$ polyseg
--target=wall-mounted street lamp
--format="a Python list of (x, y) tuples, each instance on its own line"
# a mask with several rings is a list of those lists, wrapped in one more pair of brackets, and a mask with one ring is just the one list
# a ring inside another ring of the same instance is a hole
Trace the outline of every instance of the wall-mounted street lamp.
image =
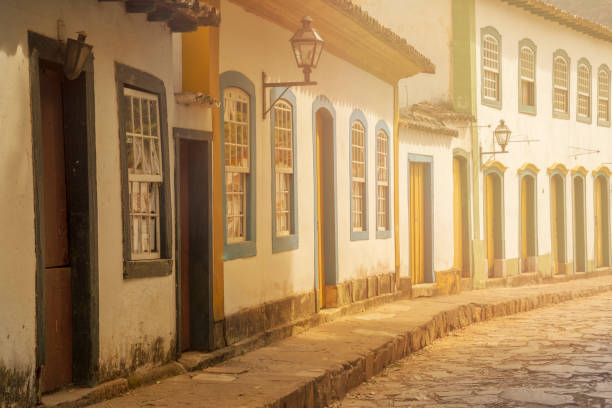
[(85, 32), (78, 32), (78, 39), (68, 39), (65, 46), (65, 52), (64, 73), (67, 79), (73, 80), (79, 77), (83, 70), (84, 66), (92, 52), (92, 46), (85, 43), (86, 36)]
[(482, 155), (492, 155), (510, 153), (505, 149), (510, 141), (511, 131), (505, 123), (505, 122), (502, 118), (499, 123), (495, 130), (493, 131), (494, 139), (501, 148), (501, 151), (495, 151), (495, 147), (491, 152), (483, 152), (480, 146), (480, 160), (482, 164)]
[[(311, 27), (312, 21), (311, 17), (305, 17), (301, 20), (302, 26), (293, 36), (290, 41), (298, 68), (301, 68), (304, 74), (304, 81), (298, 82), (282, 82), (272, 83), (266, 82), (267, 75), (262, 71), (263, 113), (264, 120), (266, 115), (290, 87), (299, 86), (310, 86), (317, 85), (317, 82), (310, 80), (310, 75), (313, 69), (316, 68), (324, 46), (324, 41), (315, 29)], [(286, 89), (270, 104), (270, 108), (267, 108), (266, 101), (266, 89), (272, 87), (285, 87)]]

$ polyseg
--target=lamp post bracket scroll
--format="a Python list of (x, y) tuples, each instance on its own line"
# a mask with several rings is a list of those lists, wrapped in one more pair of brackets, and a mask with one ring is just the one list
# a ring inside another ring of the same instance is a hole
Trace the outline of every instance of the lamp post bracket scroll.
[[(313, 69), (317, 67), (324, 45), (324, 41), (317, 31), (312, 26), (312, 19), (307, 16), (301, 20), (302, 26), (293, 36), (290, 41), (297, 66), (302, 69), (304, 76), (304, 81), (282, 82), (267, 82), (267, 76), (265, 72), (262, 72), (263, 114), (263, 120), (275, 104), (286, 93), (289, 88), (299, 86), (312, 86), (317, 85), (317, 82), (311, 81), (310, 76)], [(284, 87), (285, 89), (276, 100), (272, 101), (267, 109), (266, 98), (266, 89), (274, 87)]]
[(486, 152), (482, 151), (482, 146), (480, 146), (480, 154), (481, 168), (482, 166), (482, 155), (493, 155), (494, 158), (496, 154), (503, 154), (510, 153), (505, 149), (510, 141), (511, 131), (508, 127), (503, 119), (501, 119), (498, 125), (493, 132), (494, 140), (501, 147), (501, 151), (496, 151), (494, 147), (492, 151)]

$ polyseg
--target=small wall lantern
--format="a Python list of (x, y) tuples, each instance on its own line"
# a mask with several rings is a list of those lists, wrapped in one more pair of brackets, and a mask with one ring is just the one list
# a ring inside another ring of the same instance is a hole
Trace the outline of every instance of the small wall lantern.
[(493, 132), (494, 139), (501, 148), (501, 151), (496, 151), (495, 148), (489, 152), (483, 152), (480, 146), (480, 159), (482, 164), (482, 155), (492, 155), (509, 153), (506, 148), (510, 141), (511, 131), (505, 123), (503, 118)]
[[(317, 85), (317, 82), (311, 81), (310, 76), (312, 69), (316, 68), (322, 52), (324, 44), (323, 40), (316, 30), (311, 25), (313, 20), (307, 16), (301, 20), (302, 26), (293, 36), (290, 41), (294, 55), (298, 68), (301, 68), (304, 74), (304, 81), (298, 82), (282, 82), (272, 83), (266, 82), (267, 75), (262, 71), (263, 113), (264, 120), (266, 115), (289, 88), (296, 86), (310, 86)], [(283, 87), (287, 88), (272, 102), (269, 109), (266, 105), (266, 89), (272, 87)]]
[(83, 70), (84, 66), (90, 56), (93, 47), (85, 43), (86, 35), (83, 31), (78, 32), (78, 39), (68, 39), (65, 48), (65, 52), (64, 73), (67, 79), (73, 80), (79, 77)]

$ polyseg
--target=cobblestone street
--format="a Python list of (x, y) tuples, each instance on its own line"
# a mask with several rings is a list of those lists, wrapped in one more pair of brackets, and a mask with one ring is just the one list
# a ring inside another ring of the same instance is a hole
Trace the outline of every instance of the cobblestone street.
[(571, 302), (474, 325), (454, 332), (420, 351), (390, 366), (379, 375), (351, 391), (342, 402), (331, 406), (348, 408), (371, 407), (522, 407), (526, 406), (597, 407), (612, 406), (612, 294), (608, 293), (590, 298)]

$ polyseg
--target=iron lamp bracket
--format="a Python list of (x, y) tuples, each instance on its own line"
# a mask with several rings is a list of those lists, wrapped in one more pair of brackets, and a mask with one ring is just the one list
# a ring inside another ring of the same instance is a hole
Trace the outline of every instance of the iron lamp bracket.
[[(317, 81), (309, 81), (283, 82), (266, 82), (267, 76), (265, 72), (262, 72), (262, 99), (263, 103), (262, 110), (262, 118), (265, 119), (267, 115), (271, 110), (274, 106), (284, 95), (291, 87), (306, 86), (313, 86), (317, 85)], [(267, 101), (266, 92), (267, 88), (276, 88), (279, 87), (285, 88), (281, 93), (275, 100), (270, 102), (270, 108), (267, 107)]]

